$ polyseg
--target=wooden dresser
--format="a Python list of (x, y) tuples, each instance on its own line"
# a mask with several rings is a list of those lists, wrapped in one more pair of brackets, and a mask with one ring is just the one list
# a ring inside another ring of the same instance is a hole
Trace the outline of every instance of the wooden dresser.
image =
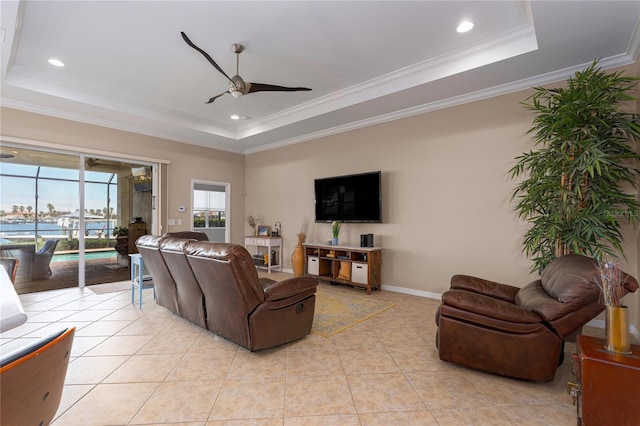
[(128, 229), (128, 254), (134, 254), (139, 252), (135, 244), (136, 240), (143, 235), (147, 234), (146, 226), (146, 222), (137, 222), (135, 223), (129, 224)]
[(578, 379), (578, 423), (588, 426), (611, 425), (619, 426), (640, 424), (640, 404), (638, 400), (640, 393), (640, 345), (632, 345), (632, 354), (616, 354), (605, 349), (605, 340), (587, 336), (579, 335), (577, 339), (577, 352), (574, 356), (574, 372)]

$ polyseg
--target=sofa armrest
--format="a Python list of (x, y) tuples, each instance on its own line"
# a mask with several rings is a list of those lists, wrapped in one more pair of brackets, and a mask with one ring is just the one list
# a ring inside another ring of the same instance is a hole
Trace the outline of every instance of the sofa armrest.
[(259, 278), (259, 283), (264, 292), (265, 289), (274, 284), (278, 282), (277, 281), (269, 278)]
[(295, 277), (271, 284), (264, 288), (265, 301), (275, 301), (285, 299), (311, 290), (314, 294), (318, 283), (317, 278), (307, 277)]
[(443, 304), (457, 308), (463, 311), (469, 312), (491, 318), (518, 323), (540, 323), (543, 319), (534, 312), (523, 309), (507, 301), (502, 300), (485, 295), (464, 290), (449, 290), (443, 294), (442, 299)]
[(519, 288), (514, 286), (499, 283), (476, 277), (465, 275), (454, 275), (451, 280), (451, 289), (464, 290), (496, 298), (510, 302), (514, 301)]

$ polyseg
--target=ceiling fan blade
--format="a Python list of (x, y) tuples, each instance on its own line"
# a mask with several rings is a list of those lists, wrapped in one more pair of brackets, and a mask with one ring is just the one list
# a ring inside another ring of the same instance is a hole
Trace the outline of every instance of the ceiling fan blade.
[(220, 94), (215, 96), (211, 98), (206, 102), (204, 103), (208, 104), (212, 103), (218, 98), (230, 92), (226, 91), (221, 93)]
[(194, 44), (187, 36), (184, 32), (181, 32), (182, 37), (187, 44), (194, 49), (201, 53), (215, 68), (230, 81), (232, 80), (213, 59), (209, 54)]
[(247, 93), (250, 93), (264, 91), (281, 91), (285, 92), (302, 91), (310, 91), (313, 89), (302, 87), (287, 87), (275, 85), (258, 83), (249, 83), (250, 87)]

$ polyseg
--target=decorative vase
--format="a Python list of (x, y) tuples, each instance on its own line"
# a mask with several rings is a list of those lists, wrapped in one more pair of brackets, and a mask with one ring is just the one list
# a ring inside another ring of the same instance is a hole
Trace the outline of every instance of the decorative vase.
[(291, 258), (292, 265), (294, 276), (299, 277), (304, 276), (304, 249), (302, 245), (297, 245), (294, 249)]
[(332, 245), (337, 246), (339, 242), (339, 241), (338, 237), (333, 237), (332, 241)]
[(114, 248), (119, 254), (123, 256), (127, 256), (128, 254), (128, 236), (117, 236), (116, 238), (116, 242)]
[(605, 330), (606, 340), (606, 348), (608, 351), (622, 354), (628, 354), (632, 353), (629, 338), (629, 326), (628, 309), (626, 306), (618, 307), (606, 306)]

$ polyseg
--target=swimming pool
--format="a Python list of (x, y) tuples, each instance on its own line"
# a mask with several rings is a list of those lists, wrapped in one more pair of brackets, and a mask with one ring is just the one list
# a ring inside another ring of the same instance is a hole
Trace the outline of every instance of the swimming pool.
[[(98, 251), (96, 252), (89, 252), (85, 253), (85, 259), (106, 259), (113, 258), (115, 262), (115, 259), (118, 253), (115, 251)], [(53, 262), (62, 261), (76, 261), (80, 258), (78, 253), (69, 253), (67, 254), (54, 254), (51, 261)]]

